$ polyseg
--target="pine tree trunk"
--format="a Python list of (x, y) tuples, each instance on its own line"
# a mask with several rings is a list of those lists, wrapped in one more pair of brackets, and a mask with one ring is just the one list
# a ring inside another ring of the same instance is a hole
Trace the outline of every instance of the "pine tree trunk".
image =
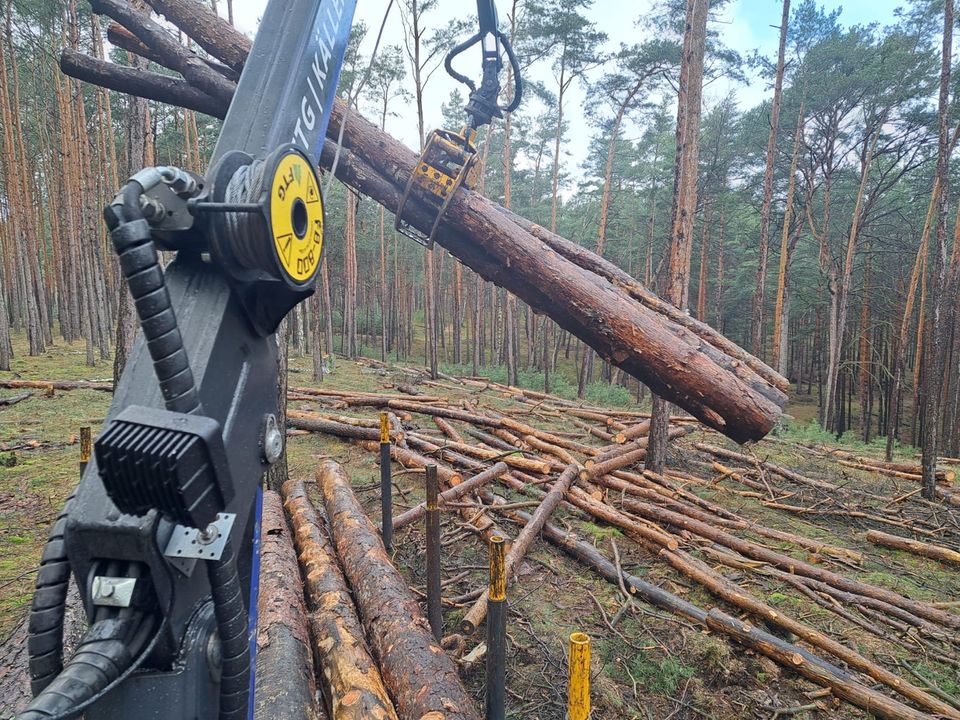
[(701, 246), (696, 318), (707, 323), (706, 308), (708, 289), (708, 269), (710, 246), (710, 240), (711, 220), (710, 216), (711, 204), (705, 200), (703, 214), (703, 224), (701, 236)]
[[(862, 224), (862, 206), (875, 151), (885, 119), (885, 114), (880, 120), (871, 140), (865, 139), (865, 143), (869, 143), (861, 160), (861, 177), (849, 230), (842, 273), (838, 275), (831, 264), (831, 322), (829, 343), (830, 355), (827, 378), (827, 394), (825, 401), (824, 426), (829, 429), (834, 428), (833, 417), (837, 400), (833, 390), (839, 375), (845, 336), (847, 312), (849, 305), (849, 296), (859, 232)], [(838, 402), (844, 401), (841, 395)]]
[[(686, 309), (688, 302), (693, 223), (696, 205), (702, 84), (709, 0), (688, 0), (678, 104), (676, 165), (671, 230), (669, 273), (666, 289), (666, 299), (680, 309)], [(649, 444), (645, 466), (660, 474), (665, 466), (670, 412), (668, 402), (654, 395)]]
[[(788, 342), (789, 319), (787, 297), (789, 289), (789, 276), (792, 248), (799, 234), (790, 242), (790, 229), (793, 218), (793, 208), (796, 185), (796, 175), (804, 128), (803, 115), (803, 104), (801, 104), (792, 153), (781, 240), (777, 293), (774, 320), (772, 367), (786, 377), (787, 367), (786, 358)], [(784, 0), (787, 5), (789, 0)]]
[[(125, 176), (130, 177), (147, 165), (147, 100), (130, 96), (129, 101), (127, 119), (126, 153), (128, 160)], [(137, 325), (130, 294), (125, 282), (120, 282), (118, 286), (118, 308), (116, 330), (114, 366), (113, 370), (114, 384), (118, 382), (133, 346)], [(145, 59), (128, 52), (128, 59), (133, 67), (145, 68), (149, 64)]]
[[(892, 460), (893, 445), (899, 436), (900, 417), (902, 413), (901, 402), (903, 377), (905, 369), (908, 335), (917, 289), (925, 264), (927, 250), (940, 190), (939, 181), (935, 179), (919, 247), (909, 280), (906, 292), (903, 312), (895, 342), (892, 383), (889, 409), (887, 415), (887, 436), (885, 456), (887, 461)], [(923, 322), (922, 313), (918, 322)]]
[(863, 295), (861, 303), (858, 369), (858, 382), (860, 413), (860, 430), (862, 441), (869, 444), (871, 428), (870, 388), (873, 365), (870, 338), (870, 326), (871, 322), (870, 307), (871, 257), (868, 253), (865, 259), (863, 286)]
[(357, 338), (357, 287), (358, 277), (357, 272), (356, 227), (356, 198), (349, 189), (345, 189), (346, 199), (344, 264), (343, 353), (350, 359), (356, 358), (358, 353)]
[(924, 352), (924, 385), (922, 395), (924, 422), (921, 437), (922, 463), (922, 496), (930, 501), (936, 497), (936, 469), (939, 443), (940, 419), (943, 410), (940, 389), (940, 377), (945, 359), (943, 331), (940, 325), (948, 314), (943, 306), (945, 300), (947, 251), (946, 246), (947, 220), (947, 201), (949, 194), (949, 176), (950, 150), (948, 117), (950, 97), (953, 21), (953, 0), (949, 0), (945, 3), (942, 54), (938, 109), (938, 149), (937, 176), (941, 191), (938, 196), (935, 246), (930, 253), (930, 269), (929, 310), (923, 322), (927, 326)]
[(758, 357), (762, 357), (763, 339), (765, 287), (768, 259), (770, 221), (777, 140), (783, 83), (786, 44), (789, 20), (790, 0), (783, 0), (778, 56), (773, 98), (771, 109), (761, 212), (758, 264), (755, 293), (753, 297), (752, 316), (751, 353)]

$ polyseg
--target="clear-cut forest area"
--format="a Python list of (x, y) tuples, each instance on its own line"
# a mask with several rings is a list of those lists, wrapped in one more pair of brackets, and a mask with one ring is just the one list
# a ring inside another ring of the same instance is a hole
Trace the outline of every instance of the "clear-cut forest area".
[[(394, 212), (431, 129), (464, 127), (468, 97), (456, 88), (435, 108), (446, 52), (475, 31), (472, 5), (452, 21), (442, 0), (399, 0), (356, 11), (319, 167), (326, 234), (314, 294), (291, 310), (276, 332), (284, 452), (264, 477), (255, 717), (433, 720), (490, 717), (491, 666), (505, 673), (505, 718), (960, 718), (960, 183), (955, 159), (960, 117), (953, 0), (911, 0), (870, 22), (816, 0), (650, 0), (641, 9), (607, 0), (500, 0), (500, 25), (511, 40), (525, 84), (521, 103), (479, 131), (477, 182), (457, 192), (429, 249), (395, 231)], [(80, 478), (81, 448), (109, 422), (114, 389), (134, 352), (138, 318), (103, 213), (125, 181), (146, 166), (173, 166), (205, 174), (252, 47), (259, 15), (240, 0), (2, 0), (0, 50), (0, 718), (15, 718), (31, 699), (30, 616), (44, 544)], [(88, 623), (74, 580), (67, 598), (63, 645), (68, 658)], [(589, 635), (587, 709), (574, 697), (575, 633)], [(770, 31), (763, 48), (746, 47), (729, 25), (747, 14)], [(487, 586), (498, 536), (505, 539), (506, 605)], [(503, 648), (487, 638), (503, 612)], [(633, 28), (626, 43), (610, 17)], [(424, 206), (409, 215), (429, 228)], [(501, 101), (514, 89), (508, 66)]]

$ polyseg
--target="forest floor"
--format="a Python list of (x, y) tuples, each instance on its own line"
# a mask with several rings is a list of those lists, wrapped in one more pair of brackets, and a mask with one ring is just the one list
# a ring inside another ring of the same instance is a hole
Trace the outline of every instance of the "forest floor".
[[(508, 713), (511, 717), (548, 720), (565, 716), (565, 647), (570, 633), (579, 629), (593, 637), (593, 718), (777, 718), (777, 710), (789, 710), (792, 717), (866, 717), (862, 712), (817, 693), (818, 688), (767, 660), (652, 607), (637, 602), (611, 626), (625, 600), (617, 588), (545, 543), (538, 543), (527, 556), (509, 592)], [(42, 391), (0, 412), (0, 640), (4, 640), (26, 611), (45, 531), (78, 478), (78, 427), (101, 425), (112, 396), (104, 391), (74, 390), (47, 397)], [(692, 448), (696, 441), (738, 449), (715, 433), (701, 429), (672, 445), (669, 467), (712, 482), (686, 488), (760, 524), (863, 553), (859, 563), (808, 554), (783, 543), (752, 537), (777, 550), (919, 600), (942, 602), (960, 598), (960, 572), (938, 562), (874, 546), (865, 540), (863, 521), (845, 514), (800, 516), (775, 509), (717, 479), (708, 457)], [(957, 702), (960, 698), (960, 665), (951, 665), (960, 654), (957, 644), (918, 643), (910, 633), (889, 627), (879, 635), (868, 631), (882, 620), (846, 607), (847, 618), (811, 600), (780, 579), (750, 570), (725, 569), (723, 573), (768, 603), (844, 642), (890, 669)], [(837, 440), (804, 426), (784, 428), (747, 451), (810, 477), (843, 486), (846, 492), (899, 497), (915, 490), (911, 482), (841, 466), (821, 448)], [(624, 569), (704, 608), (717, 607), (738, 614), (611, 527), (581, 520), (560, 508), (552, 521), (575, 530), (609, 557), (613, 540), (619, 548)], [(289, 473), (309, 481), (318, 459), (332, 457), (347, 468), (359, 498), (376, 523), (379, 518), (379, 472), (374, 455), (333, 437), (307, 433), (289, 438)], [(445, 595), (451, 598), (484, 585), (487, 573), (484, 541), (466, 532), (449, 515), (443, 522)], [(28, 358), (20, 342), (13, 373), (0, 373), (0, 379), (109, 379), (110, 364), (86, 368), (82, 346), (58, 345), (39, 358)], [(417, 380), (402, 368), (339, 359), (321, 386), (341, 390), (384, 391)], [(396, 563), (418, 595), (424, 584), (423, 536), (416, 524), (398, 532), (394, 541)], [(515, 402), (493, 387), (486, 390), (447, 382), (442, 391), (452, 402), (465, 397), (482, 409), (517, 411)], [(940, 529), (932, 541), (960, 550), (960, 509), (936, 511)], [(396, 472), (398, 512), (422, 500), (422, 475)], [(312, 386), (310, 358), (291, 358), (290, 386)], [(468, 688), (482, 697), (483, 664), (463, 671)], [(543, 429), (571, 430), (562, 417), (546, 414), (534, 418)], [(446, 632), (453, 632), (467, 607), (446, 609)], [(709, 546), (690, 543), (691, 553), (713, 564)], [(877, 447), (847, 445), (852, 453), (881, 457)], [(315, 409), (315, 404), (296, 400), (290, 409)], [(427, 418), (415, 417), (411, 426), (433, 427)], [(376, 416), (374, 409), (358, 407), (352, 414)], [(911, 448), (903, 448), (903, 457), (914, 460)], [(910, 496), (897, 505), (904, 508), (915, 500)], [(801, 405), (794, 416), (810, 417)], [(0, 398), (19, 392), (0, 389)]]

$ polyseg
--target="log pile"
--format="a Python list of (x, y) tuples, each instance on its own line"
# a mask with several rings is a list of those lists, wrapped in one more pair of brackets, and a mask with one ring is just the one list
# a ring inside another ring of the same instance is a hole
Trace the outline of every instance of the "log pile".
[[(900, 552), (956, 567), (958, 514), (948, 503), (920, 499), (912, 480), (849, 468), (835, 450), (798, 448), (833, 469), (828, 473), (797, 470), (781, 448), (777, 463), (768, 457), (771, 449), (796, 446), (766, 444), (744, 452), (721, 446), (718, 436), (682, 418), (673, 425), (673, 467), (661, 475), (643, 469), (646, 417), (637, 410), (595, 407), (473, 378), (433, 380), (420, 371), (407, 369), (416, 386), (372, 392), (291, 390), (290, 421), (310, 436), (339, 439), (348, 453), (379, 450), (370, 433), (383, 407), (392, 410), (392, 461), (413, 471), (437, 464), (446, 526), (482, 539), (500, 533), (514, 538), (507, 563), (520, 593), (525, 581), (515, 570), (545, 541), (640, 599), (767, 658), (880, 717), (917, 718), (929, 715), (960, 719), (956, 705), (888, 663), (886, 651), (867, 653), (836, 630), (835, 622), (868, 634), (880, 645), (905, 637), (924, 654), (960, 666), (960, 616), (949, 603), (935, 603), (869, 579), (868, 563), (897, 564)], [(315, 507), (301, 483), (292, 481), (282, 488), (290, 530), (266, 513), (265, 539), (287, 541), (286, 568), (298, 558), (303, 582), (303, 629), (278, 635), (274, 624), (268, 650), (290, 640), (293, 666), (315, 662), (319, 688), (333, 717), (474, 717), (475, 709), (459, 683), (455, 667), (435, 642), (414, 596), (391, 564), (341, 470), (327, 462), (319, 468)], [(599, 548), (585, 541), (573, 523), (615, 526), (653, 561), (716, 598), (716, 606), (693, 604), (671, 591), (625, 572)], [(451, 626), (470, 633), (483, 623), (485, 579), (462, 571), (455, 576), (464, 593), (449, 587), (444, 605), (464, 612)], [(395, 548), (419, 536), (408, 529), (422, 521), (423, 505), (404, 494), (404, 512), (396, 514)], [(768, 593), (790, 594), (830, 613), (834, 623), (821, 624), (767, 600)], [(825, 519), (852, 527), (851, 546), (802, 530)], [(802, 525), (767, 524), (737, 509), (746, 502), (780, 516), (803, 519)], [(402, 480), (408, 492), (420, 493), (423, 475), (417, 471)], [(851, 485), (850, 472), (862, 473), (860, 485)]]
[[(484, 278), (511, 291), (538, 312), (544, 313), (596, 350), (600, 356), (647, 384), (652, 390), (738, 442), (760, 439), (771, 430), (786, 404), (787, 380), (715, 331), (672, 307), (617, 267), (574, 243), (516, 216), (474, 192), (464, 189), (453, 197), (437, 234), (438, 243)], [(64, 49), (60, 67), (70, 76), (109, 88), (191, 108), (223, 117), (237, 86), (233, 75), (250, 49), (250, 40), (193, 0), (151, 0), (152, 7), (203, 47), (211, 58), (203, 58), (183, 46), (169, 31), (125, 0), (93, 0), (92, 9), (112, 20), (111, 39), (127, 51), (144, 56), (180, 74), (179, 79), (119, 66)], [(338, 98), (333, 106), (321, 163), (326, 170), (334, 166), (338, 179), (392, 211), (399, 206), (407, 180), (419, 161), (416, 154), (349, 109)], [(411, 199), (405, 220), (422, 230), (433, 227), (432, 213)]]
[[(753, 454), (747, 455), (699, 440), (701, 433), (688, 442), (686, 423), (678, 423), (674, 441), (689, 465), (713, 469), (713, 479), (675, 470), (661, 476), (642, 469), (645, 422), (641, 413), (583, 406), (551, 396), (529, 397), (526, 392), (478, 379), (432, 381), (423, 376), (420, 383), (441, 398), (430, 403), (384, 400), (385, 406), (400, 409), (404, 439), (425, 449), (426, 455), (396, 447), (393, 460), (413, 470), (436, 462), (448, 493), (467, 477), (481, 473), (484, 481), (457, 495), (456, 509), (468, 516), (495, 515), (522, 526), (508, 557), (508, 572), (543, 538), (613, 582), (627, 582), (637, 596), (742, 645), (827, 688), (837, 697), (887, 718), (960, 717), (959, 708), (891, 668), (803, 620), (765, 602), (747, 585), (774, 581), (884, 640), (907, 628), (928, 651), (954, 657), (960, 614), (856, 577), (866, 553), (755, 522), (691, 490), (709, 488), (724, 496), (728, 484), (745, 484), (750, 499), (783, 513), (791, 500), (801, 510), (830, 498), (843, 508), (861, 501), (846, 520), (881, 525), (897, 523), (947, 539), (951, 532), (934, 518), (947, 511), (914, 497), (888, 505), (899, 498), (867, 491), (867, 503), (843, 483), (806, 475)], [(617, 527), (688, 581), (707, 589), (724, 606), (699, 608), (662, 589), (610, 571), (612, 564), (594, 547), (549, 521), (559, 513)], [(466, 592), (458, 604), (466, 610), (459, 629), (470, 634), (483, 622), (484, 595)], [(948, 562), (951, 550), (926, 543), (906, 543), (915, 550)], [(485, 408), (484, 393), (518, 400), (514, 407)], [(374, 452), (376, 444), (354, 438), (352, 429), (339, 437)], [(495, 459), (506, 465), (493, 481), (485, 479)], [(538, 506), (529, 515), (517, 509), (519, 497)], [(509, 463), (508, 451), (525, 460), (526, 470)], [(747, 622), (730, 616), (727, 606), (747, 615)], [(471, 400), (442, 399), (458, 390)], [(714, 461), (715, 457), (747, 467), (731, 468)], [(578, 423), (570, 423), (571, 410), (578, 412)], [(315, 405), (334, 404), (315, 396)]]

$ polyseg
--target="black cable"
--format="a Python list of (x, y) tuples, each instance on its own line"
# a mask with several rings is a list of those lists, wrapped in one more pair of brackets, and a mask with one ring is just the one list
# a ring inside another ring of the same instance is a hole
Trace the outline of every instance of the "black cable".
[(227, 540), (220, 560), (206, 562), (213, 600), (218, 632), (221, 644), (222, 668), (220, 686), (220, 720), (244, 720), (247, 716), (249, 693), (250, 656), (247, 626), (247, 615), (231, 541)]

